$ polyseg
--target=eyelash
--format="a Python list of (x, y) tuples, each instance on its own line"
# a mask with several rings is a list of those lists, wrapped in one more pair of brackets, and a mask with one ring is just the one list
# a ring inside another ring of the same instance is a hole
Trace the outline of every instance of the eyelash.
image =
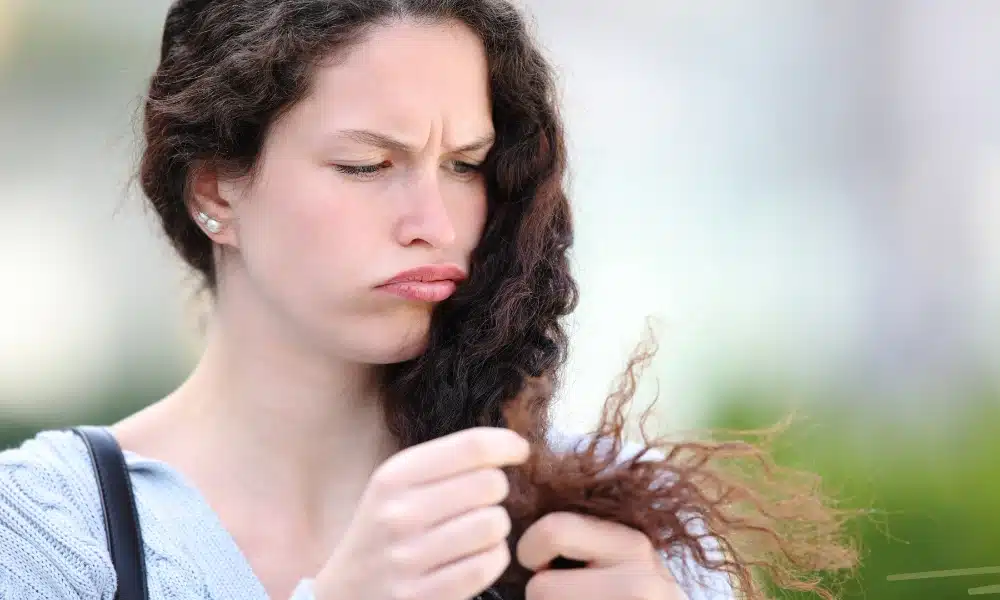
[[(349, 175), (364, 179), (371, 179), (378, 175), (379, 172), (393, 166), (388, 160), (381, 163), (369, 165), (332, 165), (340, 172)], [(469, 175), (480, 172), (482, 165), (469, 163), (461, 161), (452, 161), (457, 168), (464, 170), (459, 172), (460, 175)]]

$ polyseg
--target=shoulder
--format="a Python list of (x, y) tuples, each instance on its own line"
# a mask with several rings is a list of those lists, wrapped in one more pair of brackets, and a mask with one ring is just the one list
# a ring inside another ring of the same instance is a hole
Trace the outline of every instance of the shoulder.
[[(728, 575), (722, 572), (708, 570), (695, 561), (694, 556), (689, 550), (682, 556), (664, 557), (664, 561), (685, 592), (689, 600), (733, 600), (736, 596)], [(549, 431), (547, 440), (550, 448), (557, 452), (571, 452), (578, 450), (595, 441), (593, 434), (576, 432), (553, 428)], [(719, 543), (706, 535), (707, 529), (701, 520), (693, 518), (686, 521), (687, 532), (691, 535), (702, 536), (702, 545), (709, 557), (719, 557)], [(641, 444), (626, 441), (619, 446), (616, 462), (621, 463), (638, 455), (644, 448)], [(611, 452), (615, 447), (612, 439), (597, 439), (598, 452)], [(654, 451), (640, 459), (660, 460), (664, 455), (658, 451)]]
[(85, 448), (72, 432), (65, 431), (46, 431), (14, 448), (0, 452), (0, 598), (44, 597), (100, 599), (105, 596), (104, 590), (114, 590), (114, 573), (107, 551), (99, 500)]

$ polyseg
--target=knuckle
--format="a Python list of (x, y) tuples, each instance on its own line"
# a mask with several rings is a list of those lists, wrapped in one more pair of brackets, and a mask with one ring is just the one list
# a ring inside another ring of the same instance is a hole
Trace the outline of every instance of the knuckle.
[(391, 502), (385, 504), (379, 512), (376, 519), (380, 527), (391, 536), (396, 537), (404, 536), (413, 531), (416, 525), (416, 516), (408, 506), (400, 502)]
[(386, 552), (386, 558), (392, 572), (399, 573), (403, 573), (408, 572), (409, 568), (414, 561), (415, 555), (410, 546), (391, 546)]
[(505, 570), (510, 561), (510, 557), (509, 550), (505, 544), (502, 544), (489, 551), (482, 561), (478, 561), (475, 570), (476, 581), (478, 584), (491, 582), (501, 573)]
[(473, 566), (470, 579), (471, 579), (471, 584), (476, 587), (490, 580), (493, 572), (493, 568), (492, 561), (482, 560), (484, 561), (477, 561)]
[(652, 541), (646, 534), (639, 530), (630, 528), (629, 531), (630, 539), (630, 543), (644, 556), (652, 557), (655, 552)]
[(490, 507), (487, 517), (487, 526), (490, 539), (505, 539), (512, 530), (512, 522), (509, 514), (505, 508), (498, 506)]
[(551, 513), (537, 522), (535, 527), (537, 536), (542, 539), (547, 541), (557, 537), (563, 525), (561, 515), (557, 513)]
[(525, 596), (526, 600), (557, 600), (553, 594), (553, 590), (546, 573), (542, 572), (533, 576), (528, 582), (525, 589)]
[(376, 469), (369, 479), (369, 488), (378, 493), (394, 490), (400, 486), (397, 481), (398, 477), (392, 464), (387, 463)]
[(498, 501), (506, 498), (510, 490), (510, 484), (506, 474), (503, 470), (496, 468), (485, 471), (482, 476), (483, 480), (481, 488), (491, 501)]
[(464, 587), (479, 587), (493, 580), (495, 571), (502, 558), (498, 553), (498, 548), (493, 548), (477, 556), (468, 562), (462, 578)]
[(463, 451), (474, 461), (478, 464), (487, 463), (492, 455), (492, 445), (485, 435), (471, 435), (465, 439)]

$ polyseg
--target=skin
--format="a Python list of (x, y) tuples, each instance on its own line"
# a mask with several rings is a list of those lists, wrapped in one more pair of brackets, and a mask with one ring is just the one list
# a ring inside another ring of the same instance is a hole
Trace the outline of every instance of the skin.
[[(223, 225), (218, 233), (205, 232), (215, 243), (219, 292), (203, 355), (189, 378), (172, 394), (112, 427), (123, 448), (169, 463), (198, 488), (236, 541), (271, 597), (286, 598), (301, 578), (315, 576), (319, 599), (468, 599), (490, 585), (511, 560), (504, 541), (511, 523), (499, 504), (508, 492), (502, 468), (527, 458), (527, 442), (506, 429), (473, 429), (401, 451), (387, 432), (379, 408), (373, 366), (405, 360), (422, 352), (433, 306), (373, 289), (400, 271), (430, 263), (453, 263), (466, 270), (487, 218), (484, 178), (473, 168), (487, 156), (493, 132), (485, 49), (474, 33), (461, 25), (401, 23), (382, 26), (340, 60), (319, 68), (311, 94), (272, 127), (255, 177), (227, 178), (205, 163), (192, 176), (191, 217), (202, 211)], [(535, 525), (525, 536), (516, 557), (539, 572), (528, 589), (531, 600), (559, 597), (615, 599), (675, 600), (683, 598), (654, 558), (648, 539), (625, 527), (554, 514)], [(546, 572), (542, 567), (558, 554), (589, 561), (590, 567), (573, 572)], [(408, 148), (385, 147), (356, 129), (392, 137)]]

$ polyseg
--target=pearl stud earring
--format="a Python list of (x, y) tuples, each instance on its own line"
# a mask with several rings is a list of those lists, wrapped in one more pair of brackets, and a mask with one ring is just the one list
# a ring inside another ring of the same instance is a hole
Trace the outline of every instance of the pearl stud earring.
[(221, 226), (220, 222), (204, 213), (199, 211), (197, 215), (198, 219), (209, 232), (215, 234), (221, 231), (222, 226)]

